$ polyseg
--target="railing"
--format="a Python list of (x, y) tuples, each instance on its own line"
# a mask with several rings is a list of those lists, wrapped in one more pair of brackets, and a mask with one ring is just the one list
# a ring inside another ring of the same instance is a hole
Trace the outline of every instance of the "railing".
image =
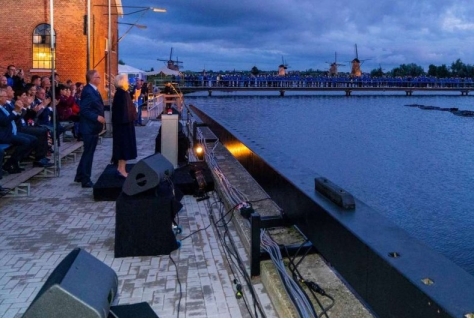
[[(298, 227), (321, 254), (379, 317), (474, 317), (474, 295), (471, 290), (474, 285), (474, 277), (446, 258), (421, 243), (368, 206), (356, 199), (353, 207), (348, 209), (334, 204), (334, 199), (329, 199), (320, 192), (315, 190), (315, 178), (320, 177), (309, 169), (296, 167), (283, 156), (275, 156), (274, 152), (254, 145), (253, 141), (245, 145), (225, 127), (194, 106), (190, 105), (191, 110), (216, 134), (220, 141), (239, 161), (282, 209), (288, 220)], [(258, 154), (252, 151), (252, 148), (259, 149)]]
[(291, 78), (285, 77), (279, 78), (275, 77), (267, 78), (251, 78), (241, 79), (243, 78), (217, 80), (213, 78), (204, 80), (189, 79), (185, 79), (184, 84), (181, 88), (205, 87), (210, 88), (305, 88), (404, 88), (427, 88), (474, 89), (474, 81), (470, 78), (425, 79), (389, 78), (385, 79), (379, 78), (356, 78), (352, 79), (344, 78)]
[(153, 119), (155, 119), (163, 112), (165, 99), (163, 94), (150, 94), (148, 95), (147, 106), (147, 114), (148, 120)]

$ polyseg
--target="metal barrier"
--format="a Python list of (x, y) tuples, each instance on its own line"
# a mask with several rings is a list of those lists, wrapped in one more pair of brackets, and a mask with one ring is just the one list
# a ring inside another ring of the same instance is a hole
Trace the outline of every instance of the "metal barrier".
[(153, 120), (157, 119), (159, 115), (163, 112), (165, 105), (165, 98), (164, 100), (165, 95), (163, 94), (150, 94), (148, 95), (147, 108), (147, 119), (149, 120)]
[[(282, 209), (290, 222), (298, 227), (322, 255), (376, 314), (381, 317), (474, 317), (474, 295), (471, 290), (474, 285), (474, 277), (445, 257), (424, 245), (376, 211), (355, 198), (354, 208), (349, 209), (335, 205), (334, 198), (330, 199), (316, 189), (315, 179), (321, 176), (307, 168), (296, 167), (283, 156), (275, 156), (275, 151), (270, 151), (251, 142), (245, 145), (226, 128), (191, 104), (190, 109), (216, 134), (220, 141), (229, 151), (247, 149), (247, 152), (232, 153)], [(258, 148), (258, 155), (254, 150)]]

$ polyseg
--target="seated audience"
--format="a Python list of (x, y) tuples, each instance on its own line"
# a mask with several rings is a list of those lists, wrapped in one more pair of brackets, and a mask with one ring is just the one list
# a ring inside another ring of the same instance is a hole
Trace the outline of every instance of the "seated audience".
[(18, 132), (15, 121), (21, 114), (23, 106), (21, 101), (17, 101), (12, 112), (8, 111), (5, 106), (7, 97), (6, 90), (4, 89), (0, 89), (0, 144), (10, 144), (15, 146), (14, 150), (9, 159), (3, 164), (2, 168), (10, 174), (20, 173), (23, 169), (20, 169), (19, 162), (25, 158), (35, 149), (37, 142), (37, 138), (31, 135)]
[(29, 108), (32, 103), (33, 98), (26, 94), (26, 89), (24, 89), (19, 91), (15, 92), (15, 103), (21, 102), (23, 106), (23, 110), (19, 117), (15, 120), (18, 132), (27, 134), (32, 135), (36, 137), (38, 141), (34, 150), (35, 160), (33, 164), (34, 167), (49, 167), (54, 165), (50, 161), (46, 156), (48, 151), (48, 129), (43, 127), (37, 126), (29, 125), (25, 117), (28, 113)]

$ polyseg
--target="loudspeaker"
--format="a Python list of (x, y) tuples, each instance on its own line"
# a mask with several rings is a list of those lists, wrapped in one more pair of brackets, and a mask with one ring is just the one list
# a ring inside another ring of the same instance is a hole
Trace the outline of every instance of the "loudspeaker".
[(116, 218), (114, 258), (136, 256), (148, 256), (167, 255), (179, 248), (175, 235), (172, 229), (172, 223), (177, 211), (182, 208), (181, 204), (175, 200), (171, 183), (162, 182), (154, 192), (149, 191), (133, 196), (129, 196), (122, 192), (116, 202)]
[(123, 185), (122, 190), (124, 193), (130, 196), (135, 195), (154, 188), (159, 185), (159, 183), (167, 177), (170, 177), (174, 171), (173, 165), (160, 153), (155, 154), (141, 160), (133, 166), (132, 170), (129, 173)]
[(82, 249), (76, 248), (64, 258), (51, 274), (31, 304), (23, 315), (24, 318), (33, 317), (107, 317), (109, 313), (111, 303), (113, 302), (117, 292), (118, 282), (117, 276), (112, 269)]
[(147, 302), (142, 302), (134, 304), (127, 305), (123, 305), (111, 306), (108, 318), (158, 318), (158, 316), (150, 306)]

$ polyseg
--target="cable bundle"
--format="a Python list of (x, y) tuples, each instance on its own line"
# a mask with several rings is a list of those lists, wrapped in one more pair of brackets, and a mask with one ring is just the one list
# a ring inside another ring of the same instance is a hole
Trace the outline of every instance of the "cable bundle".
[(297, 283), (292, 279), (286, 270), (280, 250), (280, 248), (276, 242), (271, 238), (265, 230), (261, 230), (261, 248), (265, 250), (270, 256), (287, 291), (299, 314), (302, 318), (317, 317), (317, 315), (311, 302), (307, 296)]
[[(252, 295), (254, 306), (254, 313), (257, 318), (257, 306), (262, 315), (264, 315), (256, 299), (249, 274), (239, 255), (231, 236), (228, 236), (229, 232), (228, 225), (232, 219), (234, 214), (226, 221), (224, 217), (248, 203), (271, 199), (266, 198), (255, 201), (249, 201), (247, 196), (242, 192), (234, 187), (225, 176), (221, 170), (216, 160), (214, 153), (219, 141), (215, 142), (211, 149), (207, 144), (200, 130), (197, 130), (198, 140), (204, 149), (206, 162), (218, 180), (221, 186), (222, 193), (233, 206), (230, 210), (225, 213), (220, 208), (218, 218), (215, 217), (211, 205), (208, 206), (209, 213), (211, 220), (214, 225), (221, 243), (226, 250), (226, 257), (230, 266), (231, 262), (236, 266), (239, 273), (245, 280)], [(291, 265), (293, 265), (293, 279), (286, 270), (281, 254), (280, 247), (263, 228), (261, 231), (261, 248), (269, 254), (277, 270), (287, 292), (301, 317), (318, 317), (311, 300), (298, 283), (298, 279), (294, 274), (298, 272), (296, 267), (301, 261), (296, 266), (290, 258)], [(316, 283), (310, 282), (305, 282), (301, 277), (301, 282), (305, 283), (323, 310), (323, 313), (328, 317), (327, 311), (332, 305), (325, 310), (314, 294), (314, 291), (321, 293), (324, 292)], [(252, 315), (245, 296), (242, 292), (242, 285), (234, 278), (236, 285), (238, 298), (243, 298), (250, 315)], [(219, 228), (224, 228), (224, 232), (222, 235)], [(218, 198), (215, 203), (223, 203)], [(230, 268), (236, 279), (232, 266)], [(193, 234), (191, 234), (184, 238), (187, 238)], [(247, 219), (249, 226), (250, 228), (250, 223)], [(332, 297), (328, 296), (333, 301)]]

